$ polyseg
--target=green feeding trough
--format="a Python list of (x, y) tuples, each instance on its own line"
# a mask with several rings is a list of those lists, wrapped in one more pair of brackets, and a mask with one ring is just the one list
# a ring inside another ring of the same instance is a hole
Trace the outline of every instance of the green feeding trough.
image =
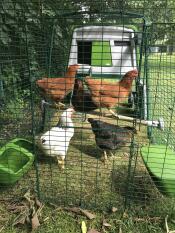
[(34, 160), (34, 156), (32, 153), (33, 143), (25, 139), (20, 138), (16, 138), (8, 143), (0, 149), (0, 183), (3, 184), (9, 185), (14, 183), (20, 179), (29, 169), (32, 165)]
[(164, 145), (158, 145), (150, 144), (152, 145), (142, 147), (141, 150), (141, 155), (143, 159), (145, 165), (150, 175), (158, 189), (162, 194), (172, 197), (175, 197), (175, 152)]

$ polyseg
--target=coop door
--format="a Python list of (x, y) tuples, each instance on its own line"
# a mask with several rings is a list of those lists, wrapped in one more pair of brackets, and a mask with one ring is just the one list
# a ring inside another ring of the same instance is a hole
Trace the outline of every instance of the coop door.
[(112, 60), (111, 53), (110, 42), (108, 41), (93, 41), (92, 44), (92, 51), (91, 62), (92, 60), (91, 65), (94, 66), (112, 66)]

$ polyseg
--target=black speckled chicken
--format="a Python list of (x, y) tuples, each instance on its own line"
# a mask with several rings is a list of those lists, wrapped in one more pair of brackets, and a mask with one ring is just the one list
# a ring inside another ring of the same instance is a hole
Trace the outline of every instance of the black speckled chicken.
[(112, 155), (112, 152), (111, 151), (114, 150), (118, 149), (123, 146), (131, 140), (132, 134), (136, 133), (136, 129), (133, 127), (127, 126), (123, 127), (116, 125), (115, 125), (98, 120), (92, 119), (93, 118), (88, 118), (89, 123), (91, 124), (92, 130), (95, 135), (95, 138), (97, 146), (104, 152), (102, 159), (104, 162), (107, 161), (107, 150), (108, 152), (109, 150)]

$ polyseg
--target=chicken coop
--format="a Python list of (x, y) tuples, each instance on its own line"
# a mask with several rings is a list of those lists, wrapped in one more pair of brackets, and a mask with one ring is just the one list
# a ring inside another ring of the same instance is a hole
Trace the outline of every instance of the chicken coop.
[[(118, 75), (124, 74), (132, 69), (137, 69), (136, 56), (136, 48), (135, 44), (136, 40), (136, 36), (134, 30), (122, 27), (108, 26), (91, 26), (93, 25), (75, 28), (73, 33), (70, 54), (69, 61), (69, 65), (78, 63), (82, 64), (81, 69), (91, 69), (91, 73), (96, 76), (100, 75), (112, 77)], [(122, 48), (123, 50), (121, 54)]]
[[(104, 1), (99, 1), (100, 9), (85, 8), (76, 3), (74, 11), (67, 6), (62, 11), (56, 3), (55, 10), (49, 8), (49, 4), (33, 1), (28, 9), (26, 3), (21, 4), (14, 1), (8, 6), (3, 6), (0, 35), (1, 46), (0, 59), (0, 195), (4, 198), (13, 198), (21, 196), (28, 190), (32, 190), (42, 201), (63, 206), (80, 206), (84, 208), (106, 210), (115, 206), (120, 211), (130, 207), (134, 214), (141, 210), (150, 213), (166, 209), (170, 211), (174, 208), (175, 184), (174, 117), (174, 77), (175, 71), (174, 22), (173, 13), (175, 8), (172, 2), (160, 0), (160, 18), (154, 18), (146, 8), (146, 1), (140, 1), (141, 6), (137, 5), (127, 5), (118, 10), (116, 3), (105, 5)], [(74, 112), (70, 114), (65, 110), (74, 108)], [(168, 18), (167, 13), (172, 16)]]

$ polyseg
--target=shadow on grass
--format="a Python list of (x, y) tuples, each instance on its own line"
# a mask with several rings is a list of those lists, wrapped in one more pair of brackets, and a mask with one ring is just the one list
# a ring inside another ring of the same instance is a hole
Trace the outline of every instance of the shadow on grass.
[(73, 146), (74, 148), (78, 149), (80, 153), (82, 153), (87, 154), (85, 155), (95, 158), (99, 158), (97, 159), (101, 158), (101, 156), (102, 152), (101, 154), (100, 151), (96, 146), (91, 144), (87, 145), (86, 143), (86, 145), (74, 143)]
[(154, 197), (152, 196), (155, 196), (155, 189), (154, 191), (152, 190), (151, 192), (150, 188), (152, 188), (151, 183), (149, 178), (145, 179), (144, 174), (138, 174), (133, 178), (132, 182), (130, 181), (129, 183), (128, 178), (128, 171), (127, 166), (120, 166), (120, 169), (116, 170), (115, 168), (112, 172), (112, 180), (113, 186), (116, 192), (120, 192), (120, 194), (124, 197), (129, 197), (127, 198), (131, 201), (139, 203), (149, 203), (150, 199)]

